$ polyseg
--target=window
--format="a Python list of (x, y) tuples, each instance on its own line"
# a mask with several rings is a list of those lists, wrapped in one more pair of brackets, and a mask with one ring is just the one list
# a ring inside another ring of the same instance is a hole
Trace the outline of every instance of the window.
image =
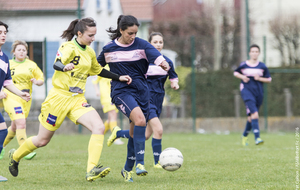
[(111, 13), (112, 11), (112, 4), (111, 0), (107, 0), (107, 7), (108, 13)]
[(28, 55), (29, 59), (35, 62), (42, 71), (43, 71), (43, 43), (41, 42), (27, 42), (28, 46)]
[(96, 0), (96, 6), (97, 12), (100, 12), (101, 10), (101, 0)]

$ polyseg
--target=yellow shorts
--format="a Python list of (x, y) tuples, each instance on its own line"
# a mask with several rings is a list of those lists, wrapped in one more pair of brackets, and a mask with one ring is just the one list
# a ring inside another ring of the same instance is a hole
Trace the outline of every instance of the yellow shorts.
[(58, 129), (64, 120), (66, 116), (72, 121), (76, 124), (78, 124), (77, 121), (81, 116), (90, 111), (95, 110), (92, 106), (88, 104), (83, 94), (74, 95), (74, 93), (53, 88), (49, 91), (49, 94), (45, 100), (42, 104), (41, 110), (41, 114), (39, 116), (39, 120), (42, 125), (47, 129), (51, 131), (54, 131)]
[(12, 121), (19, 119), (23, 119), (27, 118), (31, 107), (31, 100), (27, 102), (18, 96), (12, 93), (5, 90), (5, 93), (7, 93), (7, 97), (6, 99), (2, 99), (3, 101), (4, 108), (7, 113)]
[(99, 83), (100, 87), (100, 102), (102, 106), (103, 110), (103, 113), (106, 113), (110, 111), (115, 110), (118, 114), (118, 109), (116, 107), (111, 101), (110, 92), (111, 92), (111, 88), (110, 79), (101, 79)]

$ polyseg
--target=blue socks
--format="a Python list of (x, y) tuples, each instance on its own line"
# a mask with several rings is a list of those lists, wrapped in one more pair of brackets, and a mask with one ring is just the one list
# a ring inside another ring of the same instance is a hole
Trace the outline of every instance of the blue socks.
[(7, 129), (2, 129), (4, 130), (0, 130), (0, 154), (3, 148), (3, 144), (8, 132)]
[(163, 140), (159, 139), (152, 138), (152, 145), (154, 160), (154, 164), (156, 165), (158, 163), (160, 154), (161, 154), (162, 148), (161, 141)]
[(259, 125), (258, 120), (259, 119), (252, 119), (252, 123), (251, 121), (253, 131), (255, 138), (256, 139), (260, 137)]
[(124, 168), (127, 171), (132, 171), (132, 169), (134, 165), (136, 159), (134, 149), (134, 145), (133, 138), (129, 136), (127, 147), (127, 157), (126, 162)]
[(245, 137), (247, 137), (252, 128), (252, 125), (250, 121), (249, 123), (248, 119), (246, 125), (243, 135)]
[(130, 137), (129, 132), (129, 130), (121, 130), (116, 133), (117, 134), (117, 138), (129, 138)]
[(134, 147), (136, 159), (136, 165), (140, 164), (144, 165), (144, 161), (145, 147), (145, 139), (146, 141), (145, 134), (146, 126), (134, 126), (134, 132), (133, 137)]

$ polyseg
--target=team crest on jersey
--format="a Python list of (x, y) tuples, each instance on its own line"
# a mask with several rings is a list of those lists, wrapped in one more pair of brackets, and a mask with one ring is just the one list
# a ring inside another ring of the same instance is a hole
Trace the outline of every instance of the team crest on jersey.
[(114, 52), (111, 56), (111, 61), (119, 59), (118, 58), (116, 52), (115, 54)]
[(125, 106), (122, 104), (118, 106), (121, 111), (125, 114), (126, 114)]
[(62, 57), (62, 53), (58, 50), (56, 56), (58, 57)]
[(23, 114), (22, 107), (14, 107), (15, 113), (16, 114)]
[(56, 120), (57, 120), (57, 116), (51, 115), (50, 112), (47, 118), (47, 123), (48, 123), (53, 126), (55, 126)]
[(132, 58), (141, 58), (142, 56), (140, 52), (139, 51), (135, 51), (135, 52)]
[(86, 103), (82, 103), (82, 106), (85, 107), (91, 107), (91, 105), (85, 102)]

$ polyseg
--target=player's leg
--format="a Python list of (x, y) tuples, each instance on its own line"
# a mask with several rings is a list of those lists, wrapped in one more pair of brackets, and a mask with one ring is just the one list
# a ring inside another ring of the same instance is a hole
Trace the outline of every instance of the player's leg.
[(18, 176), (18, 169), (19, 161), (25, 156), (32, 152), (38, 148), (45, 146), (49, 143), (55, 131), (51, 131), (47, 129), (41, 124), (40, 123), (38, 135), (36, 136), (31, 137), (27, 139), (26, 140), (17, 150), (14, 149), (10, 150), (9, 155), (10, 159), (9, 166), (10, 173), (14, 176)]
[[(133, 182), (132, 175), (132, 170), (134, 166), (135, 160), (136, 160), (134, 148), (133, 134), (134, 124), (132, 121), (130, 124), (130, 128), (132, 132), (128, 139), (127, 149), (127, 153), (126, 162), (124, 168), (122, 169), (121, 174), (126, 182)], [(129, 132), (127, 133), (129, 134)]]
[(162, 143), (163, 127), (158, 117), (155, 117), (149, 120), (147, 128), (150, 126), (149, 128), (151, 127), (153, 131), (152, 146), (153, 153), (154, 159), (154, 167), (157, 168), (162, 168), (160, 164), (159, 163), (159, 157), (161, 153), (162, 149)]
[(251, 122), (252, 130), (254, 134), (256, 145), (264, 144), (263, 143), (263, 139), (262, 141), (260, 137), (259, 122), (259, 118), (258, 111), (259, 105), (260, 105), (262, 101), (258, 102), (257, 100), (253, 101), (254, 100), (250, 100), (245, 102), (246, 105), (249, 110), (251, 119)]
[[(111, 131), (117, 126), (117, 121), (118, 111), (113, 104), (114, 108), (114, 109), (109, 111), (108, 114), (109, 127)], [(118, 137), (114, 142), (114, 144), (119, 145), (121, 145), (125, 143), (123, 142), (122, 142)]]
[(102, 120), (97, 112), (93, 109), (79, 117), (76, 123), (80, 123), (92, 132), (88, 147), (88, 160), (87, 167), (86, 180), (89, 181), (94, 181), (95, 179), (104, 177), (110, 172), (110, 168), (108, 167), (103, 167), (102, 165), (98, 164), (101, 156), (103, 146), (104, 136), (104, 125)]
[[(3, 117), (1, 113), (0, 114), (0, 152), (1, 152), (3, 147), (3, 143), (7, 135), (7, 127)], [(2, 176), (0, 176), (0, 182), (4, 182), (7, 181), (7, 178), (6, 178)]]
[(11, 126), (9, 126), (9, 128), (7, 130), (7, 135), (3, 143), (3, 147), (1, 152), (0, 155), (0, 160), (3, 159), (3, 158), (5, 154), (5, 148), (8, 143), (14, 138), (16, 133), (14, 128), (14, 131), (13, 132), (13, 122)]
[(242, 136), (242, 145), (244, 146), (248, 146), (249, 142), (248, 144), (248, 135), (250, 132), (252, 128), (251, 122), (251, 118), (249, 115), (247, 118), (247, 122), (245, 128), (245, 129)]

